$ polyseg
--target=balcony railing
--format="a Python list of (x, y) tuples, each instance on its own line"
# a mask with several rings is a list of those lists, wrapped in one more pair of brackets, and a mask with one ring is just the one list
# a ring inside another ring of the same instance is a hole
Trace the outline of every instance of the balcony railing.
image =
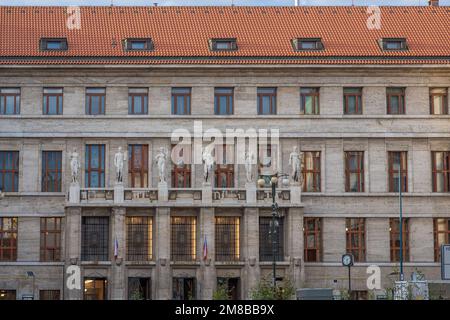
[(131, 201), (151, 202), (159, 200), (158, 199), (158, 191), (155, 187), (155, 189), (140, 188), (125, 188), (124, 193), (124, 199), (126, 202)]
[[(290, 189), (277, 189), (276, 191), (276, 195), (275, 200), (278, 202), (285, 203), (290, 202), (291, 198), (291, 193)], [(257, 192), (257, 200), (260, 201), (268, 202), (272, 202), (272, 192), (271, 188), (264, 188), (262, 189), (258, 189)]]
[(113, 201), (114, 199), (114, 189), (104, 188), (86, 188), (84, 189), (80, 189), (80, 201), (83, 202), (96, 202)]
[(188, 188), (171, 188), (169, 189), (169, 193), (168, 200), (171, 201), (201, 201), (202, 199), (202, 189)]
[(212, 192), (212, 198), (213, 202), (223, 202), (232, 201), (245, 202), (246, 200), (246, 190), (244, 189), (228, 188), (214, 188)]

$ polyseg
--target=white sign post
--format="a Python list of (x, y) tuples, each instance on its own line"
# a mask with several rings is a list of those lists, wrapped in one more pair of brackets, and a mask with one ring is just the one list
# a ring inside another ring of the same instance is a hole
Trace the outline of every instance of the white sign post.
[(442, 280), (450, 280), (450, 245), (442, 245), (441, 250), (441, 276)]

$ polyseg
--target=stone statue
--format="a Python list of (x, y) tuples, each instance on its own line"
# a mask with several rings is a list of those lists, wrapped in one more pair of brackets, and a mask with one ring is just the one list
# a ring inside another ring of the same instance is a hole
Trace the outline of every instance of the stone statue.
[(80, 167), (79, 155), (77, 152), (76, 148), (74, 148), (73, 151), (70, 156), (70, 163), (71, 171), (72, 183), (78, 183), (78, 175)]
[(292, 178), (294, 182), (301, 182), (302, 179), (301, 166), (303, 155), (304, 154), (300, 155), (298, 152), (298, 150), (297, 146), (293, 146), (293, 150), (290, 154), (289, 159), (289, 165), (291, 165), (291, 172)]
[(212, 171), (213, 167), (215, 161), (213, 155), (212, 157), (211, 147), (209, 146), (207, 146), (204, 151), (202, 155), (202, 157), (204, 164), (204, 181), (207, 182), (208, 182), (208, 180)]
[(159, 151), (156, 155), (155, 158), (158, 168), (159, 179), (160, 183), (165, 183), (165, 169), (167, 157), (167, 149), (163, 148), (165, 147), (161, 147), (160, 146)]
[(253, 180), (253, 172), (254, 154), (251, 152), (246, 152), (245, 155), (245, 165), (247, 182), (252, 182)]
[(116, 168), (116, 182), (118, 183), (122, 183), (123, 179), (123, 173), (124, 161), (126, 161), (127, 160), (126, 153), (122, 152), (122, 147), (119, 147), (117, 152), (114, 157), (114, 164)]

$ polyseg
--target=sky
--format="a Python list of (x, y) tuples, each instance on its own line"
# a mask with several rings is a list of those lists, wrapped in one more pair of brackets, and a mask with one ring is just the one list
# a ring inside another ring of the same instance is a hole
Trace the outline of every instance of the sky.
[[(152, 5), (156, 2), (161, 6), (166, 5), (170, 6), (187, 5), (223, 5), (227, 6), (232, 4), (241, 6), (244, 5), (252, 6), (256, 5), (260, 6), (264, 5), (273, 6), (289, 6), (294, 4), (295, 0), (0, 0), (0, 5), (45, 5), (63, 6), (76, 5), (111, 5), (111, 1), (115, 5)], [(353, 1), (354, 5), (359, 5), (363, 6), (372, 5), (395, 5), (406, 6), (427, 5), (429, 0), (299, 0), (301, 5), (351, 5)], [(450, 0), (440, 0), (440, 6), (450, 6)]]

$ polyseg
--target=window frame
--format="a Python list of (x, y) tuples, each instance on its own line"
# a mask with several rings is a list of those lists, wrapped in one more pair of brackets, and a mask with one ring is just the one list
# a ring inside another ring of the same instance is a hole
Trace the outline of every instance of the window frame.
[[(389, 227), (390, 235), (390, 262), (400, 262), (400, 246), (397, 246), (397, 241), (399, 241), (400, 230), (399, 229), (399, 218), (389, 218), (389, 222), (390, 228)], [(408, 218), (402, 218), (402, 242), (403, 262), (409, 262), (410, 258), (409, 232), (410, 223)]]
[[(365, 157), (364, 159), (365, 151), (344, 151), (345, 165), (345, 192), (365, 192), (365, 182), (364, 178), (365, 172), (364, 163)], [(350, 190), (350, 182), (352, 174), (356, 174), (358, 183), (357, 186), (357, 191)], [(353, 156), (357, 157), (357, 168), (354, 170), (350, 169), (350, 164)]]
[[(387, 114), (390, 115), (405, 115), (406, 113), (406, 89), (403, 87), (387, 87), (386, 89), (387, 109)], [(391, 105), (393, 96), (394, 97), (398, 97), (399, 104), (397, 113), (393, 113)], [(403, 91), (400, 93), (393, 93), (388, 91), (391, 89), (400, 89)]]
[[(105, 115), (106, 97), (106, 88), (102, 87), (88, 87), (85, 92), (86, 102), (86, 115)], [(92, 112), (93, 102), (92, 104), (93, 97), (98, 97), (100, 105), (98, 107), (99, 112), (98, 113), (94, 113)], [(103, 89), (102, 93), (93, 92), (89, 92), (89, 90), (93, 90), (94, 89), (96, 90)]]
[[(276, 87), (258, 87), (257, 90), (257, 107), (258, 115), (276, 115), (277, 113), (277, 91), (278, 91)], [(263, 104), (264, 99), (269, 99), (269, 112), (267, 113), (263, 113), (264, 109)], [(268, 90), (272, 88), (272, 92), (263, 92), (263, 90)]]
[[(128, 115), (148, 115), (148, 97), (149, 91), (148, 93), (148, 88), (136, 88), (132, 87), (134, 88), (128, 88)], [(139, 112), (135, 111), (135, 99), (139, 99), (140, 97), (142, 109), (141, 112)], [(142, 90), (142, 92), (131, 92), (134, 90)]]
[[(433, 87), (429, 89), (430, 109), (430, 114), (433, 115), (448, 115), (448, 88), (443, 88)], [(443, 113), (435, 113), (434, 99), (432, 98), (436, 96), (441, 96), (442, 98), (443, 104), (442, 109)], [(433, 90), (440, 90), (438, 89), (445, 90), (445, 92), (443, 93), (433, 93)]]
[[(272, 216), (260, 216), (258, 221), (259, 245), (259, 261), (272, 261), (272, 242), (270, 234), (271, 230), (271, 226)], [(277, 254), (275, 258), (276, 261), (285, 261), (285, 221), (284, 216), (278, 217), (278, 225), (277, 250)]]
[[(85, 188), (105, 188), (106, 175), (105, 170), (106, 172), (106, 146), (103, 144), (88, 144), (84, 147), (86, 148), (85, 153)], [(98, 147), (98, 158), (99, 168), (91, 168), (92, 150), (93, 147)], [(91, 186), (91, 173), (97, 172), (99, 176), (99, 185), (95, 186)]]
[[(126, 253), (127, 261), (153, 261), (153, 216), (126, 216)], [(143, 231), (147, 232), (147, 237), (143, 241), (143, 246), (142, 248), (136, 245), (136, 242), (133, 234), (137, 232), (143, 232)]]
[[(304, 155), (302, 161), (302, 167), (301, 165), (302, 171), (303, 181), (302, 192), (321, 192), (321, 151), (303, 151)], [(306, 181), (308, 176), (307, 174), (312, 174), (313, 184), (313, 190), (306, 190), (307, 185)], [(313, 159), (313, 169), (307, 169), (306, 164), (306, 158), (309, 153)], [(318, 180), (318, 185), (316, 184), (317, 180)]]
[[(2, 192), (19, 192), (19, 184), (20, 164), (19, 151), (11, 150), (12, 151), (6, 150), (0, 150), (0, 157), (3, 157), (3, 165), (0, 169), (0, 174), (1, 184), (0, 184)], [(12, 189), (6, 190), (4, 189), (5, 185), (5, 177), (7, 173), (11, 174), (12, 180)], [(11, 169), (6, 169), (6, 158), (8, 154), (12, 154), (12, 165)]]
[[(363, 88), (359, 87), (344, 87), (343, 89), (344, 115), (361, 115), (363, 114), (362, 95)], [(355, 112), (351, 113), (349, 110), (349, 98), (354, 96), (355, 100)], [(358, 92), (346, 92), (346, 90), (350, 90), (351, 89), (357, 89), (360, 91)]]
[[(218, 52), (225, 51), (234, 51), (238, 50), (237, 42), (237, 38), (213, 38), (209, 40), (209, 46), (211, 51), (220, 51)], [(227, 48), (218, 48), (218, 43), (228, 43)]]
[[(381, 49), (385, 51), (397, 51), (408, 50), (409, 48), (408, 49), (407, 39), (405, 38), (383, 38), (379, 41)], [(398, 48), (388, 48), (388, 44), (393, 42), (400, 43), (400, 47)]]
[[(450, 192), (450, 151), (432, 151), (432, 182), (433, 192), (443, 192), (445, 193)], [(437, 188), (437, 175), (442, 173), (444, 185), (444, 189), (442, 191), (438, 191)], [(443, 154), (443, 159), (442, 170), (438, 170), (437, 167), (437, 156), (438, 152)]]
[[(81, 261), (109, 261), (110, 239), (110, 218), (106, 216), (81, 216)], [(100, 244), (96, 245), (94, 250), (92, 249), (93, 245), (93, 238), (89, 236), (88, 232), (92, 232), (94, 230), (99, 233), (105, 232), (105, 234), (101, 234), (101, 239), (98, 239)], [(91, 223), (87, 223), (88, 220)], [(91, 225), (91, 228), (87, 227)]]
[(61, 293), (59, 289), (46, 289), (42, 290), (39, 290), (39, 300), (61, 300)]
[[(62, 87), (46, 87), (44, 88), (43, 89), (43, 115), (63, 115), (64, 93), (64, 88)], [(53, 98), (52, 97), (56, 98), (56, 113), (49, 113), (50, 107), (50, 98)], [(61, 92), (60, 93), (50, 92), (44, 92), (47, 90), (61, 90)]]
[[(319, 115), (320, 113), (320, 88), (318, 87), (301, 87), (300, 90), (300, 114), (305, 115)], [(313, 112), (309, 113), (306, 112), (306, 101), (307, 97), (311, 97), (312, 99), (312, 104), (313, 102), (312, 108)], [(309, 92), (304, 92), (305, 90), (309, 90)]]
[[(434, 261), (436, 262), (440, 262), (441, 258), (441, 245), (444, 244), (450, 244), (450, 218), (435, 218), (433, 219), (434, 249)], [(443, 220), (443, 221), (447, 227), (447, 228), (441, 231), (438, 230), (438, 226), (439, 220)], [(439, 243), (439, 234), (443, 234), (445, 239), (444, 238), (444, 243)]]
[[(41, 184), (41, 188), (42, 192), (62, 192), (62, 151), (42, 150), (42, 169)], [(56, 168), (49, 168), (48, 164), (49, 162), (49, 156), (51, 153), (59, 155), (56, 158)], [(48, 186), (51, 180), (47, 179), (50, 173), (54, 173), (57, 177), (56, 186), (54, 185)]]
[[(240, 255), (241, 248), (240, 247), (240, 230), (241, 222), (239, 216), (215, 216), (214, 224), (215, 230), (215, 261), (239, 261), (241, 256)], [(225, 237), (225, 233), (229, 236), (230, 242), (225, 241), (229, 237)]]
[[(148, 186), (149, 173), (148, 166), (148, 144), (128, 144), (128, 181), (129, 187), (134, 188), (147, 188)], [(135, 168), (134, 164), (135, 162), (136, 152), (135, 152), (137, 148), (141, 148), (141, 168)], [(138, 187), (135, 183), (135, 179), (136, 175), (140, 177), (140, 184)]]
[[(346, 252), (352, 254), (355, 262), (366, 262), (366, 222), (365, 218), (346, 218)], [(353, 247), (352, 241), (352, 235), (356, 235), (358, 240), (358, 245)], [(352, 221), (356, 219), (356, 230), (352, 230)]]
[[(17, 261), (18, 251), (18, 227), (19, 221), (18, 217), (0, 217), (0, 261)], [(9, 224), (10, 228), (6, 230), (4, 226), (6, 220), (9, 220)], [(9, 246), (4, 245), (4, 240), (9, 239)], [(5, 258), (5, 252), (9, 251), (9, 258)], [(3, 235), (6, 234), (6, 236)]]
[(400, 153), (400, 173), (403, 178), (404, 176), (404, 182), (402, 178), (402, 192), (408, 192), (408, 151), (388, 151), (388, 172), (389, 188), (389, 192), (400, 192), (394, 190), (395, 182), (399, 178), (394, 178), (394, 174), (399, 172), (398, 170), (394, 170), (394, 157), (396, 153)]
[[(0, 115), (19, 115), (20, 113), (20, 108), (21, 92), (21, 88), (14, 87), (8, 88), (10, 87), (3, 87), (1, 88), (0, 89)], [(12, 113), (7, 113), (7, 103), (8, 97), (13, 97), (14, 101), (14, 112)], [(7, 92), (3, 92), (3, 90), (17, 90), (19, 91), (15, 93)], [(1, 108), (2, 104), (3, 102), (3, 108)]]
[[(324, 44), (322, 40), (322, 38), (294, 38), (292, 41), (293, 46), (295, 51), (320, 51), (325, 49)], [(314, 43), (314, 48), (307, 48), (302, 46), (303, 43)]]
[[(314, 217), (304, 217), (303, 226), (304, 248), (304, 262), (322, 262), (323, 259), (322, 254), (323, 254), (322, 249), (322, 240), (323, 242), (322, 233), (322, 218)], [(310, 248), (308, 245), (308, 236), (313, 234), (315, 246)], [(312, 221), (314, 224), (314, 230), (309, 230), (307, 226), (309, 221)], [(315, 259), (310, 259), (309, 251), (315, 251)]]
[[(63, 217), (40, 217), (40, 261), (61, 261), (62, 247), (61, 243), (62, 237), (62, 227)], [(47, 237), (51, 235), (55, 236), (55, 243), (54, 247), (47, 246)], [(54, 219), (54, 229), (48, 229), (48, 219)], [(53, 254), (48, 255), (48, 250), (53, 251)], [(53, 258), (50, 257), (53, 256)]]
[[(123, 40), (124, 46), (124, 51), (136, 52), (143, 51), (153, 51), (154, 49), (154, 44), (152, 38), (125, 38), (127, 39)], [(144, 48), (133, 48), (133, 43), (137, 43), (135, 42), (140, 42), (144, 43)]]
[[(171, 114), (174, 115), (191, 115), (191, 112), (192, 88), (188, 87), (173, 87), (171, 90)], [(179, 106), (178, 105), (178, 97), (182, 97), (183, 99), (183, 113), (179, 113), (178, 110)], [(186, 92), (181, 92), (182, 90), (186, 90)], [(179, 90), (178, 92), (176, 91)]]
[[(176, 216), (171, 216), (170, 219), (170, 243), (171, 261), (195, 261), (197, 258), (197, 216), (184, 216), (178, 215)], [(181, 232), (190, 233), (186, 235), (189, 237), (188, 241), (183, 242), (181, 238)], [(180, 232), (180, 228), (183, 229)]]
[[(68, 49), (68, 43), (67, 38), (41, 38), (40, 41), (40, 50), (43, 51), (67, 51)], [(48, 44), (52, 42), (59, 42), (60, 44), (59, 48), (50, 48), (49, 49)]]
[[(215, 115), (233, 115), (234, 113), (234, 88), (232, 87), (215, 87), (214, 90), (214, 109)], [(221, 105), (221, 101), (220, 103), (222, 97), (226, 97), (225, 108), (226, 112), (225, 113), (221, 113), (222, 108)], [(231, 91), (226, 93), (222, 92), (218, 92), (218, 90), (229, 90)]]

